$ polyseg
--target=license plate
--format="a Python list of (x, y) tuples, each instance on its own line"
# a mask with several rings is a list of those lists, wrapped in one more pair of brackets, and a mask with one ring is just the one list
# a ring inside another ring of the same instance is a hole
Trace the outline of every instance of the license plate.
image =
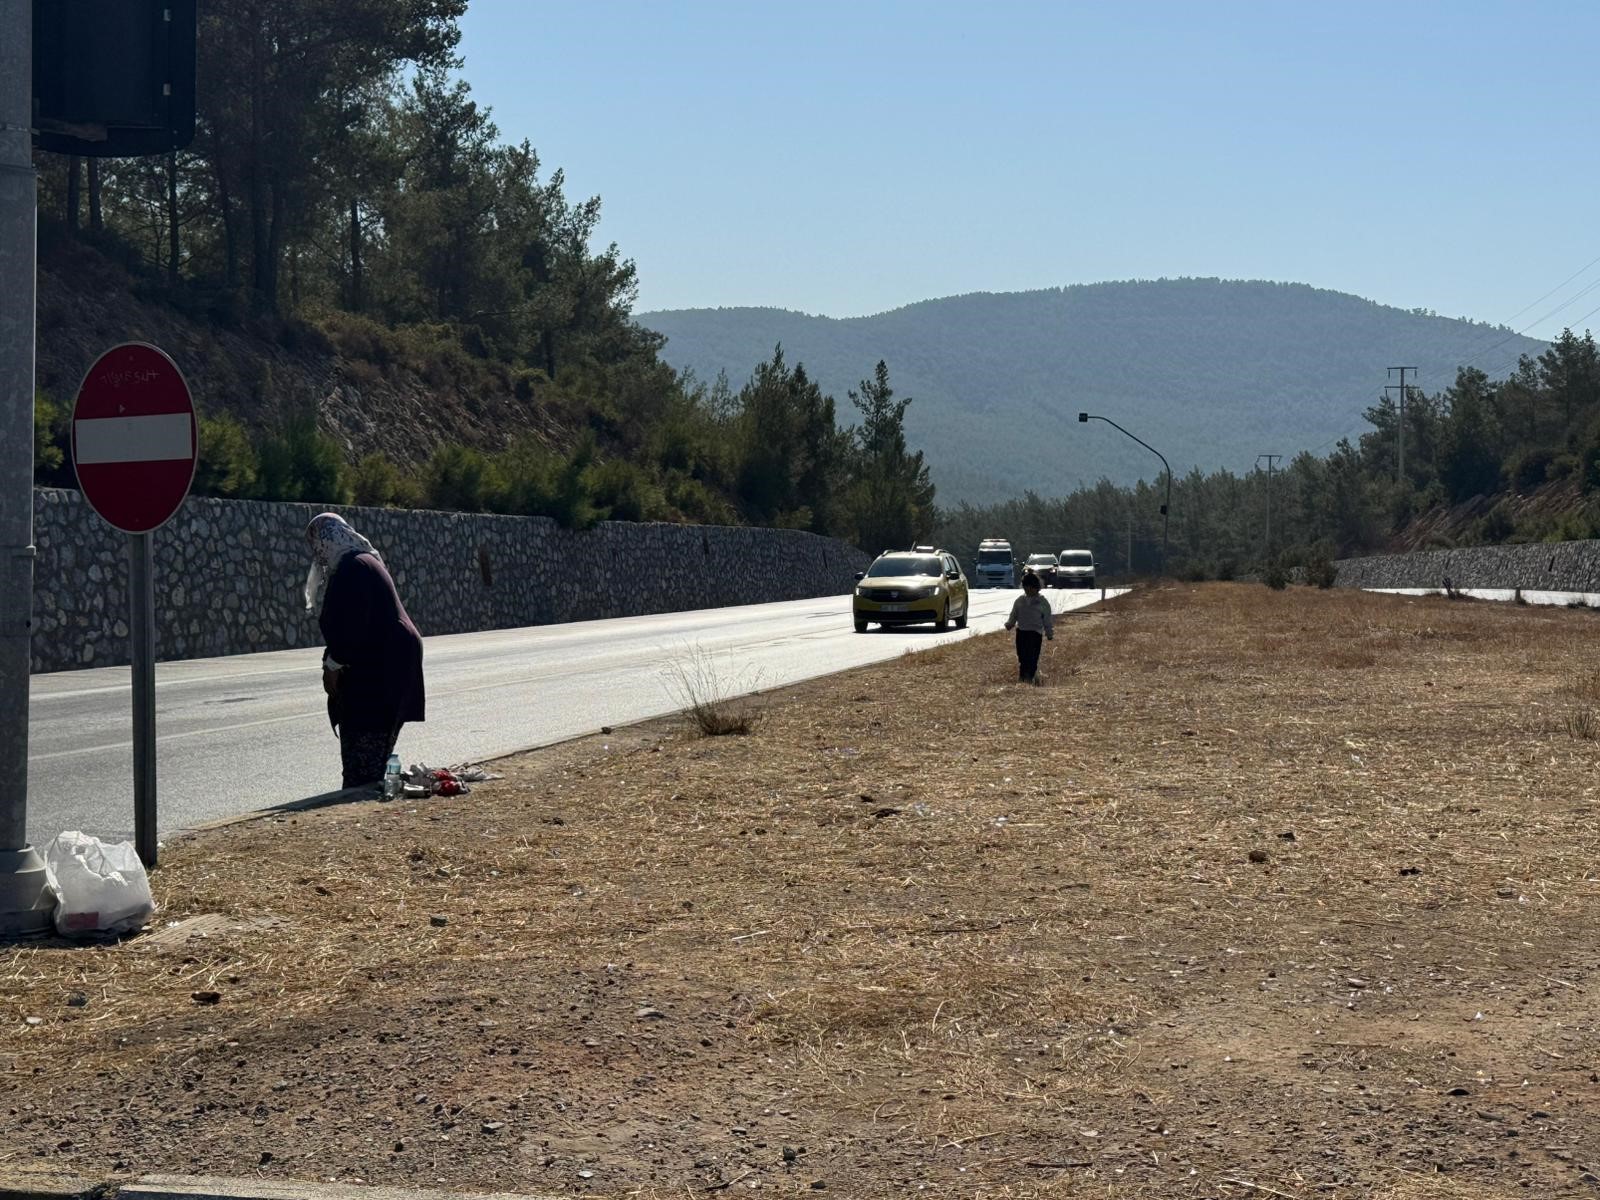
[(891, 612), (903, 612), (908, 610), (909, 605), (897, 603), (886, 603), (879, 606), (880, 611)]

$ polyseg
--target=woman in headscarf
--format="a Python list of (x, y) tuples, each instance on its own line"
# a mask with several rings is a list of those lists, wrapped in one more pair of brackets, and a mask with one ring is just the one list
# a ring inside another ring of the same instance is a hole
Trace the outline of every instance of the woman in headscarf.
[(330, 719), (340, 739), (344, 787), (360, 786), (380, 780), (404, 722), (425, 720), (421, 638), (401, 602), (390, 575), (372, 544), (335, 513), (322, 513), (311, 520), (305, 534), (313, 557), (304, 592), (308, 611), (318, 611), (320, 628), (327, 648), (323, 660), (323, 679)]

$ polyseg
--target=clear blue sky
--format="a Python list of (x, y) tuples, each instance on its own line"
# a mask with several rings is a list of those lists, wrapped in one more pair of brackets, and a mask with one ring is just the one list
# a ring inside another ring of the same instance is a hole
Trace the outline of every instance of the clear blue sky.
[[(473, 0), (464, 24), (465, 76), (508, 140), (529, 139), (549, 169), (564, 168), (570, 197), (603, 197), (602, 235), (639, 264), (641, 309), (764, 304), (836, 316), (872, 313), (933, 296), (1186, 274), (1297, 281), (1448, 315), (1526, 326), (1600, 277), (1600, 263), (1543, 303), (1513, 315), (1600, 254), (1600, 156), (1594, 149), (1600, 4), (1330, 0), (1050, 3), (836, 0)], [(1549, 337), (1600, 303), (1600, 286), (1528, 332)]]

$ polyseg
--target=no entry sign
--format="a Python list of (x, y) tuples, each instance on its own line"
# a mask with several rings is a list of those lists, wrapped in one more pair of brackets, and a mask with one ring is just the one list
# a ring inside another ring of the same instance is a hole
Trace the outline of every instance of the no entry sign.
[(82, 493), (96, 512), (112, 526), (129, 533), (147, 533), (163, 525), (180, 507), (193, 481), (197, 457), (197, 431), (190, 391), (176, 364), (160, 349), (144, 343), (125, 343), (103, 353), (85, 375), (73, 409), (72, 434), (73, 461)]

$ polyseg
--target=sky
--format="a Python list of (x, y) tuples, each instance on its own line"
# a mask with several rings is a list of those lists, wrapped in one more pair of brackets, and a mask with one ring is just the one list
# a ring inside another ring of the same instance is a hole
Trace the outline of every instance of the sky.
[(569, 198), (602, 197), (601, 237), (638, 263), (640, 310), (761, 304), (838, 317), (871, 314), (932, 297), (1141, 278), (1207, 276), (1294, 281), (1554, 337), (1565, 324), (1600, 326), (1600, 161), (1591, 136), (1599, 89), (1600, 3), (1331, 0), (1039, 3), (926, 0), (472, 0), (463, 24), (464, 75), (507, 139), (531, 141), (548, 171), (563, 169)]

